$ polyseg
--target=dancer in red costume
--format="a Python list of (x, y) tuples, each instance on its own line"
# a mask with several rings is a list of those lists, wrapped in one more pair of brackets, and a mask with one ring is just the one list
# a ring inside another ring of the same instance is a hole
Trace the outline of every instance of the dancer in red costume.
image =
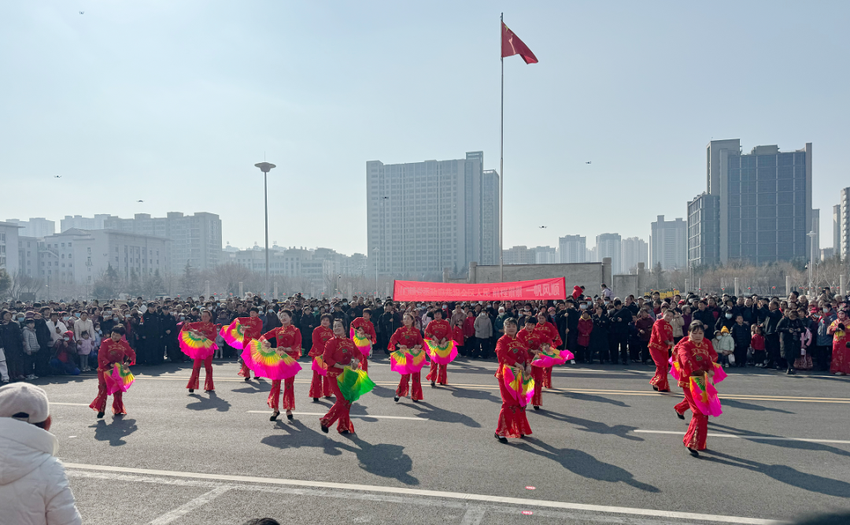
[(654, 377), (650, 380), (650, 384), (655, 391), (665, 392), (669, 392), (668, 376), (669, 358), (669, 351), (673, 344), (673, 331), (670, 322), (674, 317), (674, 311), (668, 309), (662, 318), (653, 324), (652, 331), (648, 347), (651, 356), (656, 366), (656, 371)]
[[(539, 325), (537, 318), (532, 317), (527, 319), (523, 329), (519, 330), (516, 337), (525, 345), (529, 352), (532, 360), (538, 354), (541, 347), (551, 346), (551, 342), (547, 336), (547, 331), (536, 329)], [(542, 403), (542, 392), (545, 370), (547, 368), (536, 366), (531, 366), (531, 375), (535, 382), (534, 387), (534, 393), (531, 401), (535, 411), (539, 410)]]
[[(676, 347), (674, 358), (680, 365), (680, 378), (678, 384), (683, 388), (684, 396), (692, 413), (692, 418), (687, 432), (684, 437), (683, 442), (692, 456), (699, 457), (698, 451), (706, 449), (706, 443), (708, 416), (702, 414), (696, 406), (690, 391), (690, 377), (713, 375), (714, 363), (717, 359), (717, 355), (710, 340), (704, 338), (704, 324), (699, 321), (693, 321), (690, 326), (688, 337), (681, 340)], [(681, 413), (677, 407), (677, 415)]]
[[(389, 341), (388, 348), (391, 352), (400, 349), (411, 349), (420, 350), (424, 347), (425, 343), (418, 329), (414, 328), (414, 319), (412, 313), (406, 312), (403, 317), (403, 326), (396, 330)], [(394, 399), (397, 403), (401, 397), (406, 397), (410, 391), (412, 401), (417, 402), (423, 399), (423, 393), (420, 380), (421, 370), (413, 374), (402, 374)], [(412, 375), (412, 390), (410, 390), (411, 375)]]
[(848, 319), (847, 312), (843, 310), (838, 310), (837, 319), (831, 323), (827, 330), (828, 334), (833, 335), (833, 342), (832, 357), (830, 367), (830, 372), (834, 375), (850, 375), (850, 348), (846, 347), (850, 339), (848, 329), (848, 324), (850, 324), (850, 319)]
[[(425, 337), (442, 346), (452, 339), (452, 329), (450, 323), (443, 319), (443, 311), (437, 308), (433, 313), (434, 319), (427, 326), (425, 332)], [(436, 387), (436, 381), (445, 386), (447, 383), (447, 364), (438, 365), (432, 358), (429, 373), (426, 377), (426, 380), (431, 380), (431, 387)]]
[[(301, 357), (302, 337), (299, 329), (291, 324), (292, 312), (286, 308), (279, 313), (279, 319), (282, 325), (264, 334), (261, 338), (264, 342), (271, 339), (276, 339), (278, 355), (285, 353), (296, 360)], [(292, 412), (295, 408), (294, 381), (294, 376), (284, 381), (283, 407), (288, 420), (293, 420)], [(271, 390), (267, 402), (268, 406), (274, 411), (269, 421), (275, 421), (280, 413), (279, 404), (281, 380), (273, 380)]]
[(339, 319), (335, 319), (333, 326), (334, 337), (326, 343), (323, 358), (328, 367), (328, 378), (331, 383), (331, 387), (336, 398), (334, 404), (325, 416), (320, 419), (321, 431), (327, 433), (331, 425), (338, 420), (337, 430), (341, 434), (355, 433), (350, 417), (350, 409), (352, 403), (344, 398), (339, 389), (337, 379), (345, 367), (358, 368), (358, 358), (361, 354), (352, 341), (346, 337), (344, 323)]
[[(212, 364), (213, 353), (205, 359), (194, 359), (192, 374), (186, 388), (189, 389), (189, 393), (193, 393), (195, 389), (199, 389), (199, 377), (201, 365), (205, 367), (205, 392), (213, 392), (214, 388)], [(194, 331), (199, 333), (211, 341), (215, 341), (218, 333), (219, 327), (211, 322), (212, 316), (210, 311), (204, 310), (201, 314), (201, 321), (192, 323), (183, 323), (181, 331)]]
[[(361, 329), (364, 337), (370, 340), (371, 344), (375, 345), (377, 341), (377, 336), (372, 322), (370, 321), (372, 311), (367, 308), (362, 311), (362, 317), (359, 317), (353, 320), (350, 325), (351, 330), (357, 331), (356, 330)], [(368, 372), (368, 363), (366, 355), (362, 355), (360, 362), (362, 369)]]
[[(259, 339), (262, 332), (262, 327), (263, 323), (259, 316), (259, 309), (252, 306), (249, 313), (250, 317), (240, 317), (236, 319), (245, 327), (243, 348), (247, 347), (248, 343), (255, 339)], [(243, 363), (239, 372), (238, 375), (244, 377), (247, 383), (250, 379), (251, 370)], [(257, 375), (254, 379), (260, 379)]]
[(496, 350), (499, 366), (495, 375), (499, 382), (500, 393), (502, 398), (502, 404), (495, 436), (502, 443), (507, 443), (507, 438), (521, 438), (532, 433), (527, 420), (525, 408), (521, 406), (504, 384), (504, 367), (513, 367), (522, 368), (524, 374), (531, 374), (531, 355), (526, 346), (517, 336), (517, 321), (513, 318), (507, 318), (504, 322), (504, 328), (505, 334), (497, 341)]
[[(329, 314), (323, 314), (321, 317), (320, 325), (313, 330), (312, 337), (312, 347), (308, 355), (314, 359), (323, 356), (324, 350), (327, 342), (334, 337), (334, 333), (331, 327), (333, 320), (333, 316)], [(309, 396), (317, 403), (320, 397), (330, 398), (332, 394), (331, 379), (327, 376), (323, 376), (314, 370), (309, 391)]]
[[(119, 324), (113, 327), (109, 338), (102, 341), (98, 354), (98, 394), (89, 407), (97, 412), (97, 419), (103, 418), (108, 396), (104, 374), (112, 373), (113, 364), (135, 364), (136, 354), (124, 338), (126, 331), (123, 325)], [(123, 403), (123, 393), (119, 391), (114, 394), (112, 409), (114, 415), (123, 415), (127, 413)]]
[[(547, 315), (543, 312), (537, 314), (537, 323), (535, 330), (540, 332), (544, 338), (551, 342), (550, 347), (559, 348), (563, 343), (559, 336), (558, 330), (555, 325), (548, 321)], [(542, 369), (543, 388), (552, 389), (552, 367), (546, 367)]]

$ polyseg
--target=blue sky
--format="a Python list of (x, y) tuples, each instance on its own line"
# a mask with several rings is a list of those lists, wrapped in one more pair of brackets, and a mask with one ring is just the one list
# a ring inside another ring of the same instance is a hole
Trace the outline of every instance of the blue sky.
[(120, 1), (4, 2), (0, 7), (0, 188), (0, 219), (44, 216), (57, 221), (65, 215), (216, 212), (222, 216), (225, 242), (247, 247), (263, 240), (262, 177), (253, 164), (265, 158), (279, 167), (270, 176), (270, 239), (283, 245), (334, 248), (344, 253), (365, 252), (365, 164), (368, 159), (392, 163), (462, 158), (466, 151), (484, 150), (486, 168), (499, 169), (499, 13), (541, 60), (526, 66), (518, 56), (505, 61), (505, 245), (557, 245), (557, 236), (578, 233), (592, 238), (607, 231), (647, 239), (655, 216), (684, 217), (687, 201), (705, 189), (705, 146), (711, 139), (740, 138), (745, 152), (758, 144), (778, 144), (782, 150), (795, 150), (813, 142), (814, 206), (821, 208), (823, 246), (831, 246), (831, 209), (842, 187), (850, 186), (847, 163), (850, 37), (846, 31), (850, 2), (446, 2)]

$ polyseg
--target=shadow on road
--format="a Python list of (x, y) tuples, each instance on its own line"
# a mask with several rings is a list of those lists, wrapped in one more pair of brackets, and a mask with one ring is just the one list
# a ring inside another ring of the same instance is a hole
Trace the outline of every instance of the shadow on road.
[(558, 414), (544, 410), (537, 412), (533, 412), (534, 416), (543, 416), (577, 426), (579, 430), (594, 433), (608, 435), (614, 435), (632, 441), (644, 441), (644, 439), (632, 433), (637, 427), (622, 425), (609, 426), (603, 423), (579, 418), (562, 414)]
[(522, 442), (514, 444), (516, 448), (558, 463), (568, 470), (585, 478), (612, 483), (623, 483), (643, 491), (653, 493), (661, 492), (657, 487), (637, 481), (630, 472), (620, 467), (598, 460), (593, 456), (583, 451), (565, 448), (559, 449), (551, 446), (532, 438), (527, 438)]
[(439, 388), (449, 390), (454, 397), (465, 399), (476, 399), (490, 401), (497, 403), (501, 403), (501, 397), (494, 395), (491, 391), (468, 389), (450, 386), (442, 386)]
[(745, 439), (757, 442), (763, 445), (767, 445), (779, 447), (783, 449), (792, 449), (827, 452), (846, 457), (850, 457), (850, 452), (824, 444), (820, 443), (801, 441), (783, 441), (768, 439), (761, 440), (758, 438), (770, 438), (783, 437), (770, 434), (759, 433), (753, 431), (743, 430), (712, 422), (711, 429), (720, 429), (724, 432), (738, 436)]
[(416, 404), (406, 405), (421, 412), (421, 415), (425, 416), (430, 420), (445, 423), (460, 423), (468, 427), (475, 428), (481, 428), (480, 424), (470, 417), (464, 414), (439, 408), (423, 400)]
[(731, 399), (721, 398), (722, 406), (738, 409), (757, 411), (767, 411), (788, 414), (793, 414), (793, 412), (775, 408), (762, 406)]
[(95, 428), (94, 438), (99, 441), (108, 441), (110, 446), (121, 446), (125, 444), (124, 438), (135, 432), (138, 428), (136, 424), (136, 420), (123, 417), (115, 417), (109, 425), (104, 419), (98, 420), (95, 425), (90, 425), (89, 428)]
[(208, 397), (197, 394), (190, 394), (190, 396), (196, 399), (196, 402), (187, 404), (185, 408), (192, 410), (215, 410), (219, 412), (225, 412), (229, 411), (231, 404), (227, 401), (218, 397), (214, 391), (209, 393)]
[(747, 459), (739, 458), (712, 450), (701, 456), (706, 461), (745, 469), (760, 473), (783, 483), (808, 491), (841, 498), (850, 498), (850, 483), (802, 472), (785, 465), (770, 465)]
[(377, 385), (372, 389), (371, 393), (379, 397), (384, 398), (393, 398), (395, 395), (395, 391), (389, 388)]
[(610, 404), (619, 407), (627, 408), (631, 406), (619, 400), (609, 399), (602, 396), (581, 393), (569, 392), (548, 392), (555, 395), (562, 395), (579, 401), (583, 401), (599, 403)]
[(233, 392), (242, 393), (246, 393), (271, 392), (271, 381), (264, 381), (258, 382), (253, 380), (250, 382), (245, 382), (245, 388), (235, 389), (234, 388)]

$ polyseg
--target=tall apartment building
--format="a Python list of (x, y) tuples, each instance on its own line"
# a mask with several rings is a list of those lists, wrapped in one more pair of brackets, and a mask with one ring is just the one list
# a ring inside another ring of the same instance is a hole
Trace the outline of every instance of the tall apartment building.
[(812, 226), (812, 143), (807, 143), (804, 149), (782, 153), (777, 146), (755, 146), (748, 155), (742, 153), (739, 139), (711, 141), (707, 147), (707, 192), (688, 202), (688, 238), (689, 264), (694, 265), (725, 263), (736, 259), (758, 265), (775, 261), (807, 258), (810, 248), (808, 233)]
[(840, 249), (840, 255), (842, 260), (847, 260), (850, 256), (850, 187), (840, 190), (840, 199), (839, 203), (840, 211), (839, 223), (840, 225), (838, 242), (835, 247), (837, 255)]
[(600, 261), (607, 257), (612, 258), (612, 274), (621, 274), (624, 272), (622, 264), (622, 240), (620, 235), (616, 233), (607, 233), (596, 236), (596, 258)]
[(103, 229), (105, 228), (104, 224), (106, 220), (113, 219), (118, 219), (118, 217), (107, 214), (97, 214), (92, 217), (83, 217), (79, 215), (69, 216), (66, 215), (65, 218), (60, 221), (60, 233), (72, 229), (95, 230)]
[(548, 246), (540, 246), (530, 249), (534, 254), (534, 264), (554, 264), (558, 263), (558, 254), (556, 248)]
[(649, 243), (649, 266), (654, 267), (660, 263), (663, 270), (671, 270), (687, 267), (688, 241), (687, 223), (680, 217), (672, 221), (666, 221), (663, 215), (658, 215), (656, 221), (651, 223), (651, 233)]
[(832, 214), (833, 222), (833, 256), (841, 256), (841, 205), (839, 204), (833, 206), (833, 216)]
[(168, 271), (174, 274), (180, 274), (188, 262), (194, 269), (205, 270), (217, 266), (222, 252), (222, 241), (221, 220), (217, 214), (199, 212), (192, 215), (185, 215), (179, 212), (169, 212), (165, 218), (154, 218), (147, 214), (136, 214), (133, 219), (122, 219), (114, 217), (104, 220), (104, 228), (169, 239), (168, 255), (166, 259)]
[(19, 236), (41, 238), (55, 233), (55, 222), (42, 218), (32, 218), (28, 220), (8, 219), (7, 222), (17, 224), (23, 228), (19, 231)]
[(41, 239), (33, 237), (18, 236), (18, 274), (26, 275), (35, 279), (41, 278), (41, 271), (39, 265), (39, 254)]
[(559, 263), (581, 263), (586, 262), (587, 256), (586, 237), (578, 235), (568, 235), (559, 238)]
[(366, 163), (368, 255), (372, 272), (377, 267), (380, 275), (438, 277), (446, 267), (462, 273), (472, 260), (482, 264), (499, 264), (499, 174), (492, 170), (483, 170), (483, 152), (468, 152), (465, 159), (386, 165), (379, 161), (370, 161)]
[(648, 246), (647, 242), (637, 237), (631, 237), (622, 240), (621, 255), (621, 271), (624, 273), (630, 273), (637, 268), (639, 262), (646, 265), (648, 260)]
[(11, 276), (17, 275), (19, 268), (19, 232), (21, 226), (8, 222), (0, 222), (0, 269), (4, 269)]
[(503, 257), (504, 257), (503, 261), (504, 265), (514, 265), (535, 264), (535, 252), (526, 246), (515, 246), (508, 249), (504, 250)]

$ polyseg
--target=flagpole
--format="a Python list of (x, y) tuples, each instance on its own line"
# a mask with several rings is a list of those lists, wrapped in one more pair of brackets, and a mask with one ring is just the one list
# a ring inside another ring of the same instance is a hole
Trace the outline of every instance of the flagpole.
[(501, 49), (503, 36), (503, 12), (500, 15), (500, 44), (501, 78), (501, 100), (500, 123), (500, 189), (499, 232), (499, 268), (500, 282), (504, 282), (503, 267), (503, 231), (504, 199), (504, 181), (503, 158), (503, 143), (504, 121), (504, 57)]

